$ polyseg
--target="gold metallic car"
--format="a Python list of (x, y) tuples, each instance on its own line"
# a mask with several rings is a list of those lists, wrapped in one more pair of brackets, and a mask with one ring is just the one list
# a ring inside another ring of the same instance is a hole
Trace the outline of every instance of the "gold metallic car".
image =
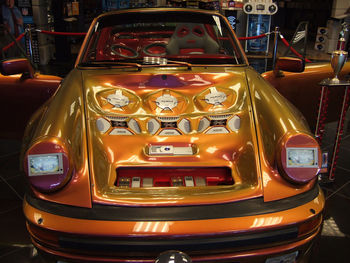
[[(23, 166), (31, 189), (25, 197), (24, 208), (28, 228), (33, 244), (44, 254), (53, 258), (68, 261), (117, 262), (153, 262), (159, 253), (169, 250), (179, 250), (189, 255), (194, 262), (300, 262), (310, 255), (313, 242), (320, 232), (324, 199), (316, 178), (321, 166), (321, 152), (302, 115), (264, 79), (249, 66), (245, 55), (226, 18), (215, 12), (184, 9), (134, 9), (103, 14), (94, 20), (84, 41), (74, 69), (63, 81), (54, 96), (33, 115), (25, 132), (23, 150)], [(298, 60), (289, 62), (302, 66)]]

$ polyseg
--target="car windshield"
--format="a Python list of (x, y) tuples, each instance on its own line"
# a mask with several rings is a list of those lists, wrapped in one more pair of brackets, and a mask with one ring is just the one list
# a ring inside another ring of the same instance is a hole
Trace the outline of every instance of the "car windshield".
[(173, 11), (148, 11), (138, 12), (133, 11), (122, 13), (113, 13), (100, 17), (96, 22), (90, 35), (80, 62), (81, 65), (87, 65), (134, 63), (138, 63), (138, 65), (151, 64), (166, 64), (170, 62), (176, 63), (183, 62), (194, 64), (245, 64), (245, 60), (229, 26), (223, 18), (219, 15), (199, 12)]

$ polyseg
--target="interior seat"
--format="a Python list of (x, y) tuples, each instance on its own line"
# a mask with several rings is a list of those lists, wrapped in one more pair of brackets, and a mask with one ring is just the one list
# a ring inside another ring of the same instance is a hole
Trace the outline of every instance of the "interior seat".
[(168, 55), (175, 55), (198, 54), (217, 54), (219, 50), (219, 45), (207, 32), (203, 24), (193, 23), (182, 23), (177, 25), (175, 30), (173, 34), (170, 39), (166, 49)]

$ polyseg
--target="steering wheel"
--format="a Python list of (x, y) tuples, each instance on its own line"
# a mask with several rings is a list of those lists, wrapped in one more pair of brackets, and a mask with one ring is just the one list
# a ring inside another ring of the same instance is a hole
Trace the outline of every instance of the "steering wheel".
[(139, 56), (138, 52), (131, 48), (130, 47), (119, 44), (114, 44), (116, 45), (112, 45), (111, 48), (112, 52), (117, 55), (126, 58), (135, 58)]
[[(149, 44), (144, 47), (143, 50), (144, 53), (149, 56), (162, 56), (166, 55), (166, 44), (162, 42), (156, 42)], [(159, 52), (158, 48), (160, 47), (164, 50), (163, 52)], [(154, 49), (152, 51), (152, 48), (156, 48)]]

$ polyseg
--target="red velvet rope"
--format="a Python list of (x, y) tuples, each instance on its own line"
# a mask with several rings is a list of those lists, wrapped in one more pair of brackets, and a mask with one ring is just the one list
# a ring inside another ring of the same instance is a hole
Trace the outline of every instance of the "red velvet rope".
[(262, 38), (267, 36), (267, 34), (266, 33), (259, 35), (255, 36), (245, 37), (240, 37), (237, 39), (242, 40), (248, 40)]
[(54, 35), (71, 36), (84, 36), (87, 34), (85, 33), (81, 33), (65, 32), (57, 32), (42, 30), (37, 31), (44, 34)]
[[(1, 49), (5, 52), (6, 51), (16, 43), (14, 41), (12, 42), (6, 46)], [(25, 35), (25, 33), (23, 33), (17, 37), (16, 40), (17, 42), (21, 40)]]
[[(87, 33), (82, 33), (64, 32), (57, 32), (41, 30), (37, 32), (52, 35), (58, 35), (75, 36), (85, 36), (86, 34)], [(262, 34), (257, 36), (243, 37), (237, 38), (240, 40), (248, 40), (262, 38), (267, 36), (267, 34)]]
[[(296, 51), (293, 47), (290, 47), (290, 50), (297, 56), (302, 59), (303, 59), (303, 56)], [(282, 41), (285, 45), (288, 48), (290, 45), (285, 38), (281, 35), (280, 36), (280, 37)], [(311, 62), (310, 60), (305, 58), (305, 62)]]
[[(38, 32), (45, 34), (53, 35), (70, 36), (85, 36), (86, 34), (87, 33), (83, 33), (63, 32), (55, 32), (43, 30), (38, 30)], [(267, 36), (267, 34), (265, 33), (257, 36), (243, 37), (237, 38), (240, 40), (248, 40), (262, 38)], [(291, 46), (290, 45), (284, 37), (280, 34), (280, 37), (282, 41), (285, 45), (287, 47)], [(300, 58), (303, 58), (303, 56), (296, 51), (292, 46), (291, 48), (290, 48), (293, 53)], [(14, 41), (3, 48), (2, 50), (5, 51), (7, 50), (14, 45)], [(15, 41), (20, 41), (25, 35), (25, 33), (23, 33), (15, 39), (17, 40)], [(308, 59), (305, 59), (306, 62), (312, 62)]]

